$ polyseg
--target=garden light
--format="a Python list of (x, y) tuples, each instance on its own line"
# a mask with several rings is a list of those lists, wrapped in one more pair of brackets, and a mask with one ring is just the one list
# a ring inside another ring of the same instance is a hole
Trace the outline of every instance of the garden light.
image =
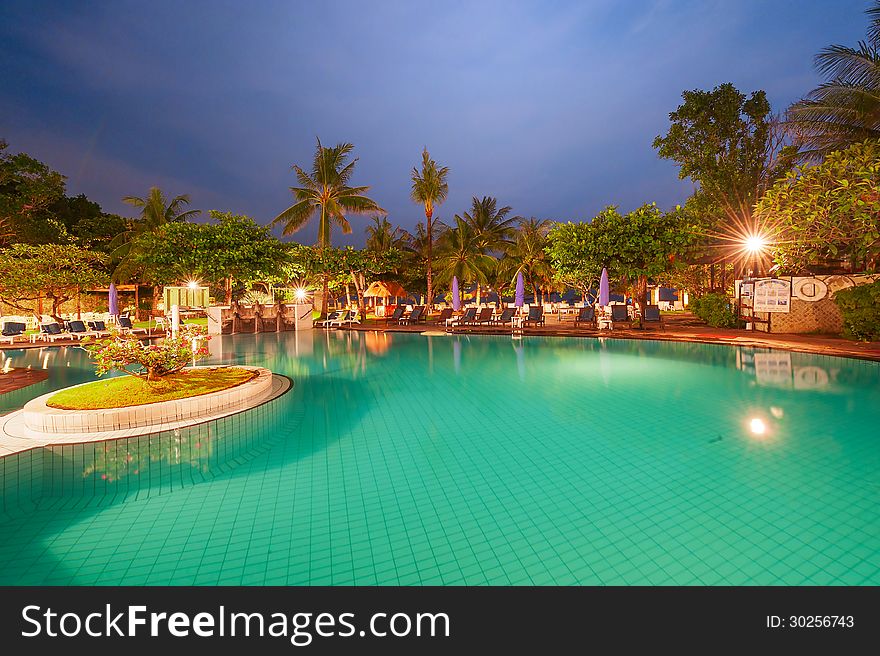
[(749, 235), (745, 241), (745, 247), (750, 253), (755, 254), (759, 253), (767, 247), (768, 243), (764, 237), (760, 235)]

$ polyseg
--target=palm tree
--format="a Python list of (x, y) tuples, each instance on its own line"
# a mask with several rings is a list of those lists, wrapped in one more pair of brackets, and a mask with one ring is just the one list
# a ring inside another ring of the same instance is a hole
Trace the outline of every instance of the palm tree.
[[(186, 194), (175, 196), (169, 203), (162, 191), (157, 187), (151, 187), (146, 197), (124, 196), (123, 202), (141, 209), (140, 216), (129, 224), (129, 228), (115, 237), (110, 243), (111, 255), (115, 258), (120, 258), (112, 277), (118, 281), (128, 279), (134, 274), (138, 264), (138, 258), (142, 253), (140, 236), (158, 233), (167, 224), (185, 221), (189, 218), (200, 214), (201, 210), (183, 210), (190, 202), (190, 196)], [(159, 303), (159, 284), (153, 284), (153, 307), (154, 313)]]
[[(460, 217), (456, 215), (456, 220), (461, 219), (469, 225), (476, 236), (481, 245), (481, 252), (485, 254), (502, 251), (511, 243), (511, 239), (515, 231), (515, 223), (519, 217), (507, 217), (513, 208), (507, 206), (497, 209), (497, 199), (487, 196), (480, 199), (473, 197), (471, 210)], [(481, 287), (478, 281), (477, 288), (477, 301), (479, 304), (481, 293)]]
[(500, 251), (510, 244), (516, 230), (515, 226), (520, 217), (507, 217), (512, 210), (510, 205), (497, 209), (497, 198), (487, 196), (480, 199), (472, 197), (472, 206), (470, 212), (465, 212), (462, 217), (476, 232), (483, 244), (484, 251)]
[(863, 140), (880, 138), (880, 2), (876, 1), (866, 12), (870, 19), (867, 41), (860, 41), (857, 47), (833, 45), (822, 50), (816, 57), (816, 69), (828, 79), (801, 100), (793, 104), (787, 112), (787, 123), (797, 144), (807, 149), (803, 154), (814, 159), (820, 159), (829, 153)]
[(379, 252), (384, 252), (393, 249), (398, 249), (403, 250), (410, 238), (407, 232), (401, 228), (394, 226), (384, 217), (375, 216), (371, 218), (375, 224), (367, 226), (366, 231), (367, 236), (365, 245), (368, 250)]
[(533, 217), (529, 219), (520, 219), (519, 226), (513, 241), (505, 251), (504, 257), (499, 261), (499, 276), (503, 275), (506, 281), (513, 281), (519, 272), (523, 274), (524, 282), (533, 288), (535, 296), (535, 301), (538, 302), (538, 289), (548, 286), (552, 281), (552, 269), (545, 250), (547, 243), (546, 237), (552, 222), (548, 220), (539, 220)]
[(422, 155), (422, 166), (421, 171), (414, 167), (411, 174), (412, 185), (411, 192), (411, 199), (415, 202), (423, 205), (425, 210), (426, 222), (425, 236), (427, 237), (426, 250), (427, 298), (428, 312), (432, 310), (433, 300), (433, 233), (432, 218), (435, 205), (440, 205), (446, 200), (448, 193), (448, 185), (446, 181), (449, 171), (449, 167), (438, 167), (425, 146)]
[(460, 217), (456, 217), (456, 223), (455, 227), (447, 231), (438, 245), (438, 256), (436, 262), (438, 269), (437, 279), (442, 283), (451, 283), (453, 276), (457, 276), (463, 283), (470, 283), (485, 284), (495, 262), (494, 258), (484, 253), (481, 239), (471, 226)]
[[(317, 246), (322, 250), (331, 246), (331, 226), (337, 224), (344, 234), (350, 234), (352, 230), (345, 214), (387, 213), (376, 202), (365, 195), (370, 186), (353, 187), (349, 185), (358, 157), (348, 161), (354, 146), (349, 143), (340, 143), (333, 147), (323, 147), (318, 138), (311, 173), (294, 164), (293, 167), (300, 187), (291, 187), (296, 203), (276, 216), (272, 224), (283, 224), (283, 235), (290, 235), (301, 229), (315, 216), (319, 216)], [(323, 280), (321, 316), (325, 317), (327, 313), (329, 282), (329, 272), (324, 272)]]

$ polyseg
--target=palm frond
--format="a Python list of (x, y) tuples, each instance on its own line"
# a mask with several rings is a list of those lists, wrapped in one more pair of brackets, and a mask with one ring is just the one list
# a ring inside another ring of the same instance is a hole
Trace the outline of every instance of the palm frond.
[(316, 212), (315, 206), (307, 200), (301, 200), (285, 210), (273, 219), (272, 225), (283, 224), (283, 235), (291, 235), (301, 229)]

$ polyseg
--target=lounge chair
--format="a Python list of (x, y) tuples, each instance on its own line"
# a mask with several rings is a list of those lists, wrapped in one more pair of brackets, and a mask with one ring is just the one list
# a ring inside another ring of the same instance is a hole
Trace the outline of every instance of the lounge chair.
[(480, 309), (479, 314), (472, 320), (467, 323), (470, 325), (478, 325), (492, 323), (493, 308), (489, 307), (484, 307)]
[(476, 316), (477, 308), (471, 307), (465, 310), (464, 314), (458, 317), (453, 317), (446, 320), (446, 326), (448, 330), (459, 325), (463, 325), (474, 320)]
[(399, 325), (418, 323), (418, 322), (424, 320), (425, 306), (416, 306), (407, 317), (399, 319), (398, 322)]
[(319, 326), (324, 328), (330, 327), (334, 322), (338, 321), (340, 315), (340, 311), (333, 311), (328, 314), (326, 318), (322, 320), (315, 321), (314, 324), (315, 327)]
[(662, 320), (662, 317), (659, 306), (655, 305), (647, 305), (644, 307), (643, 326), (647, 326), (649, 324), (657, 324), (661, 329), (665, 329), (665, 326)]
[(545, 325), (545, 319), (542, 307), (533, 305), (529, 309), (528, 315), (523, 322), (523, 328), (531, 324), (538, 325)]
[(89, 329), (97, 334), (102, 337), (111, 334), (111, 331), (108, 330), (104, 321), (98, 320), (93, 321), (88, 321), (87, 324)]
[(27, 327), (27, 323), (17, 322), (5, 322), (0, 333), (0, 342), (7, 342), (10, 344), (14, 344), (15, 338), (19, 336), (24, 336), (24, 333)]
[(578, 313), (574, 320), (574, 327), (577, 328), (579, 324), (586, 324), (596, 329), (597, 323), (595, 308), (592, 306), (587, 306), (579, 309)]
[(87, 329), (84, 322), (80, 320), (72, 320), (67, 322), (67, 330), (70, 336), (81, 340), (82, 339), (88, 337), (97, 337), (98, 333)]
[(61, 326), (58, 323), (40, 324), (40, 338), (46, 340), (53, 342), (62, 339), (67, 339), (68, 335), (64, 333)]
[[(132, 323), (131, 319), (128, 317), (119, 316), (117, 324), (122, 331), (128, 333), (140, 333), (147, 334), (147, 330), (143, 328), (135, 328)], [(181, 326), (183, 323), (181, 320)]]
[(338, 314), (340, 315), (327, 323), (327, 327), (341, 327), (345, 324), (349, 324), (353, 322), (354, 318), (354, 312), (350, 310), (345, 310)]
[(512, 308), (508, 307), (503, 310), (501, 314), (497, 319), (493, 319), (490, 323), (494, 325), (503, 325), (511, 323), (513, 318), (517, 312), (517, 308), (515, 307)]
[(440, 313), (437, 319), (432, 322), (438, 324), (446, 324), (448, 320), (452, 317), (454, 311), (450, 308), (443, 308)]
[(612, 326), (621, 323), (632, 325), (632, 320), (629, 316), (627, 305), (611, 305), (611, 318)]
[(400, 305), (395, 308), (392, 314), (386, 316), (379, 319), (385, 321), (387, 324), (392, 321), (396, 323), (402, 318), (405, 311), (405, 307)]

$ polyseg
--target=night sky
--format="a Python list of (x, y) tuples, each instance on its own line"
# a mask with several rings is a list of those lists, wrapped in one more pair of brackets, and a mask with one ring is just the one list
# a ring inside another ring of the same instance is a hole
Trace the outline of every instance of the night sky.
[[(371, 196), (389, 211), (389, 220), (410, 230), (424, 215), (409, 199), (409, 175), (425, 144), (438, 162), (451, 168), (449, 198), (436, 215), (447, 220), (468, 208), (471, 196), (493, 195), (520, 215), (561, 220), (587, 220), (609, 203), (626, 211), (650, 200), (668, 208), (690, 195), (691, 183), (678, 181), (676, 165), (658, 159), (650, 142), (664, 132), (685, 88), (709, 89), (728, 80), (743, 92), (764, 89), (777, 112), (820, 82), (812, 67), (815, 52), (832, 43), (854, 44), (865, 35), (867, 0), (744, 0), (545, 2), (276, 1), (240, 2), (44, 2), (6, 0), (0, 6), (0, 137), (68, 176), (68, 194), (84, 193), (110, 211), (132, 216), (134, 209), (120, 202), (122, 195), (143, 195), (156, 184), (169, 195), (191, 193), (194, 208), (243, 212), (264, 223), (291, 204), (292, 163), (310, 166), (317, 135), (326, 145), (351, 141), (359, 158), (354, 183), (372, 185)], [(364, 219), (355, 218), (352, 237), (334, 233), (334, 244), (362, 243)], [(316, 231), (307, 228), (295, 238), (312, 244)]]

